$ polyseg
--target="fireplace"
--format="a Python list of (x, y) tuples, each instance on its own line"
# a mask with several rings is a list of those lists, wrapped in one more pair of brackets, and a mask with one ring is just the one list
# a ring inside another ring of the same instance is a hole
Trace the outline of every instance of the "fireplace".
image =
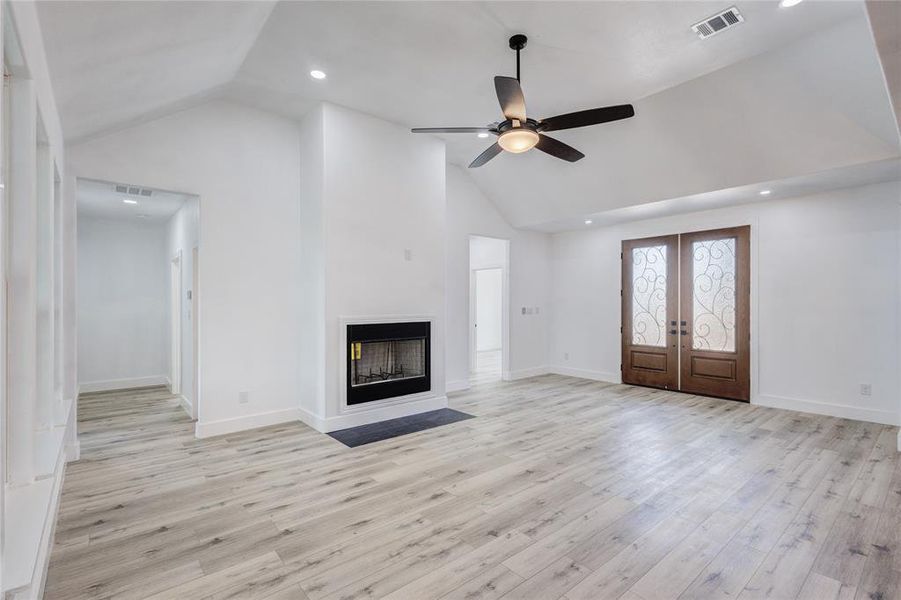
[(430, 363), (430, 322), (399, 322), (393, 323), (347, 324), (347, 405), (351, 405), (427, 391), (431, 390)]

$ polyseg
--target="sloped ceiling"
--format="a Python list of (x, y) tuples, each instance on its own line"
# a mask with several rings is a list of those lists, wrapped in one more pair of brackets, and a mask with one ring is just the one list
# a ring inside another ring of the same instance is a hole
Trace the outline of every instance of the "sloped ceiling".
[[(275, 6), (253, 2), (53, 2), (39, 5), (66, 137), (79, 140), (215, 95), (300, 119), (316, 102), (333, 102), (408, 126), (482, 125), (500, 118), (491, 77), (514, 72), (514, 55), (506, 44), (510, 34), (523, 31), (531, 38), (523, 54), (522, 79), (530, 115), (537, 117), (621, 102), (634, 102), (638, 116), (628, 121), (560, 133), (558, 137), (584, 151), (588, 158), (571, 165), (536, 152), (501, 156), (470, 175), (513, 225), (537, 228), (611, 210), (783, 178), (797, 177), (900, 156), (898, 137), (862, 1), (824, 2), (809, 0), (791, 9), (780, 9), (777, 2), (736, 1), (746, 22), (707, 40), (698, 40), (688, 26), (731, 5), (725, 2), (281, 2)], [(486, 146), (486, 141), (468, 136), (446, 136), (449, 161), (465, 165)], [(323, 82), (308, 77), (314, 67), (329, 73)]]
[(188, 1), (66, 1), (37, 3), (52, 80), (65, 136), (72, 141), (178, 109), (194, 100), (203, 98), (233, 79), (274, 6), (274, 2), (258, 1), (198, 2)]

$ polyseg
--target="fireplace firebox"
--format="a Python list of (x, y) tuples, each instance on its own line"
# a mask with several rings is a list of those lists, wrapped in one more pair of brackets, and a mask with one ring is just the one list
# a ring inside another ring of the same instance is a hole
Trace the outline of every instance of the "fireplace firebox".
[(430, 322), (401, 322), (395, 323), (347, 324), (347, 404), (352, 405), (421, 392), (429, 391), (431, 386), (430, 369)]

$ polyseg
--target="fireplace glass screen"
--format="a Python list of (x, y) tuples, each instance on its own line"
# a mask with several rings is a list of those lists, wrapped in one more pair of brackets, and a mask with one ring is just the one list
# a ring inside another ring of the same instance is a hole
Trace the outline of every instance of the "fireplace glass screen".
[(430, 324), (426, 322), (395, 323), (348, 325), (348, 356), (347, 391), (348, 405), (430, 390), (429, 366)]
[(360, 342), (356, 342), (352, 348), (352, 386), (379, 384), (383, 382), (424, 376), (425, 338), (416, 339)]

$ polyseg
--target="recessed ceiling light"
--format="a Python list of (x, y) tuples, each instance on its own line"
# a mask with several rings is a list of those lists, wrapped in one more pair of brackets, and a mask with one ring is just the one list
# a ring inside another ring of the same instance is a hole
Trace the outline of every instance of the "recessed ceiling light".
[(593, 221), (591, 219), (587, 219), (584, 221), (585, 225), (589, 225), (592, 224)]
[(311, 71), (310, 72), (310, 76), (314, 78), (314, 79), (321, 80), (326, 78), (326, 73), (320, 70), (313, 70)]
[(780, 0), (779, 4), (781, 8), (787, 8), (795, 6), (801, 3), (804, 0)]
[(761, 192), (758, 193), (763, 196), (769, 195), (771, 194), (771, 190), (767, 189), (759, 191)]
[(477, 134), (477, 137), (482, 138), (488, 138), (489, 136), (490, 135), (486, 132), (481, 132)]
[(126, 198), (122, 200), (122, 202), (128, 204), (135, 204), (139, 203), (135, 200)]
[(145, 219), (149, 218), (149, 215), (145, 214), (138, 214), (137, 217), (143, 219)]

